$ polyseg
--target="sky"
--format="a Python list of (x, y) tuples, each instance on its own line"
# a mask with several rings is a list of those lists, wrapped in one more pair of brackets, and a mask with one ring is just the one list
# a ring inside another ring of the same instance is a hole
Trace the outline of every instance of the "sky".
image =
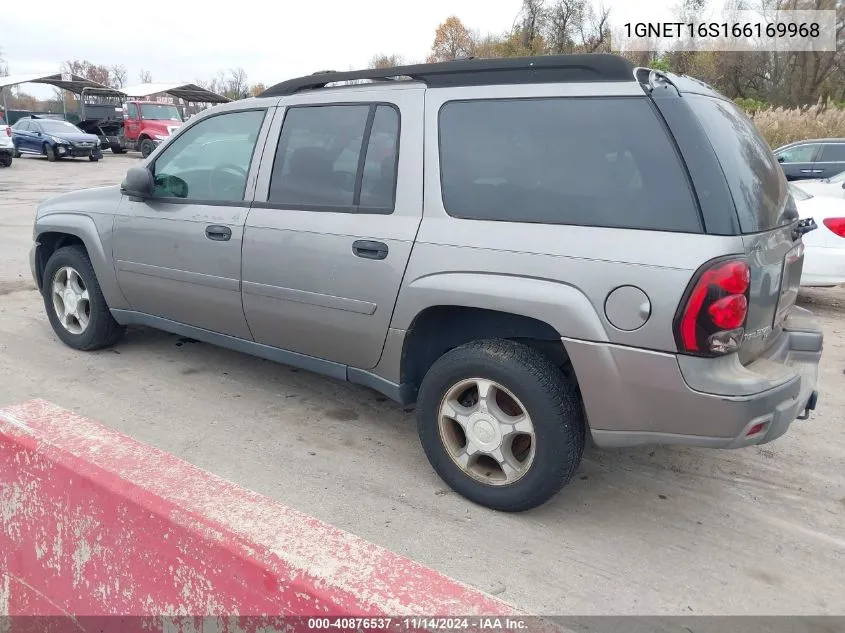
[[(401, 54), (407, 62), (423, 61), (431, 46), (436, 27), (450, 15), (457, 15), (467, 26), (483, 33), (508, 31), (519, 11), (522, 0), (302, 0), (241, 0), (216, 3), (187, 0), (144, 0), (103, 4), (102, 10), (82, 11), (66, 0), (41, 0), (35, 8), (19, 0), (8, 0), (0, 16), (0, 48), (8, 62), (10, 74), (57, 72), (63, 60), (75, 58), (108, 65), (121, 64), (127, 68), (129, 85), (140, 83), (139, 71), (149, 69), (155, 82), (191, 82), (212, 77), (219, 71), (238, 66), (246, 70), (249, 82), (267, 85), (320, 70), (343, 70), (365, 67), (374, 54)], [(613, 24), (669, 18), (677, 0), (603, 0), (610, 9)], [(39, 97), (49, 96), (52, 89), (30, 84), (22, 89)], [(88, 23), (84, 16), (96, 16)]]

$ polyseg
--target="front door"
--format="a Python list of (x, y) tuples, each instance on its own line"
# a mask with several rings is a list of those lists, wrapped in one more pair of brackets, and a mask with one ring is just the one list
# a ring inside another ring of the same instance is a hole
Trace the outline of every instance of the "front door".
[(781, 166), (788, 180), (792, 180), (811, 179), (820, 177), (816, 169), (814, 162), (819, 150), (819, 145), (807, 143), (799, 145), (783, 150), (777, 154), (777, 159)]
[(257, 342), (367, 370), (378, 364), (398, 293), (421, 218), (423, 145), (423, 90), (407, 89), (390, 94), (390, 103), (369, 103), (366, 93), (350, 95), (350, 102), (334, 105), (319, 103), (320, 95), (305, 95), (287, 98), (280, 135), (276, 122), (268, 140), (254, 203), (245, 227), (243, 262), (243, 304), (248, 323)]
[(247, 216), (256, 167), (251, 159), (267, 113), (266, 109), (225, 112), (201, 119), (188, 128), (167, 146), (150, 166), (155, 178), (154, 195), (141, 203), (123, 198), (116, 218), (113, 252), (119, 284), (133, 311), (246, 339), (251, 338), (243, 313), (240, 290), (241, 251), (244, 225)]

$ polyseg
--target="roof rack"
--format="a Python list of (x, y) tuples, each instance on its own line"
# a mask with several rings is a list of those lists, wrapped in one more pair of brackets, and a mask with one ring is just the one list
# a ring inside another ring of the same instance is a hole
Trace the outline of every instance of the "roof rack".
[(429, 87), (479, 86), (484, 85), (608, 81), (634, 81), (633, 65), (624, 58), (614, 54), (596, 53), (595, 54), (546, 56), (496, 59), (462, 59), (454, 61), (344, 72), (324, 71), (278, 83), (261, 93), (257, 97), (274, 97), (291, 95), (304, 91), (323, 88), (329, 84), (355, 80), (387, 80), (403, 77), (422, 82)]

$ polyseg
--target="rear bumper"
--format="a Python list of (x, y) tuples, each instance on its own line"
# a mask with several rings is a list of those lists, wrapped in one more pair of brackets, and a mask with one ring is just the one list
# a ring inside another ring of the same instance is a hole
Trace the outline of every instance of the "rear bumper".
[(742, 367), (735, 355), (717, 359), (702, 359), (610, 345), (564, 340), (578, 378), (593, 438), (597, 445), (607, 447), (665, 444), (725, 448), (736, 448), (769, 442), (783, 435), (795, 419), (815, 402), (823, 336), (820, 328), (809, 312), (800, 308), (793, 308), (781, 336), (764, 357)]

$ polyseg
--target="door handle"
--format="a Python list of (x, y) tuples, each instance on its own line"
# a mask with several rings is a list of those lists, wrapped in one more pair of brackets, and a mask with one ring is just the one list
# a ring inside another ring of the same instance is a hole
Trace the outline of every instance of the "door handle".
[(814, 173), (814, 170), (810, 169), (800, 169), (801, 173)]
[(207, 238), (216, 241), (227, 241), (231, 239), (232, 233), (231, 229), (229, 227), (218, 225), (211, 225), (206, 227), (205, 234)]
[(382, 260), (386, 258), (388, 254), (388, 246), (382, 242), (367, 240), (358, 240), (353, 243), (352, 248), (354, 254), (359, 257), (377, 260)]

